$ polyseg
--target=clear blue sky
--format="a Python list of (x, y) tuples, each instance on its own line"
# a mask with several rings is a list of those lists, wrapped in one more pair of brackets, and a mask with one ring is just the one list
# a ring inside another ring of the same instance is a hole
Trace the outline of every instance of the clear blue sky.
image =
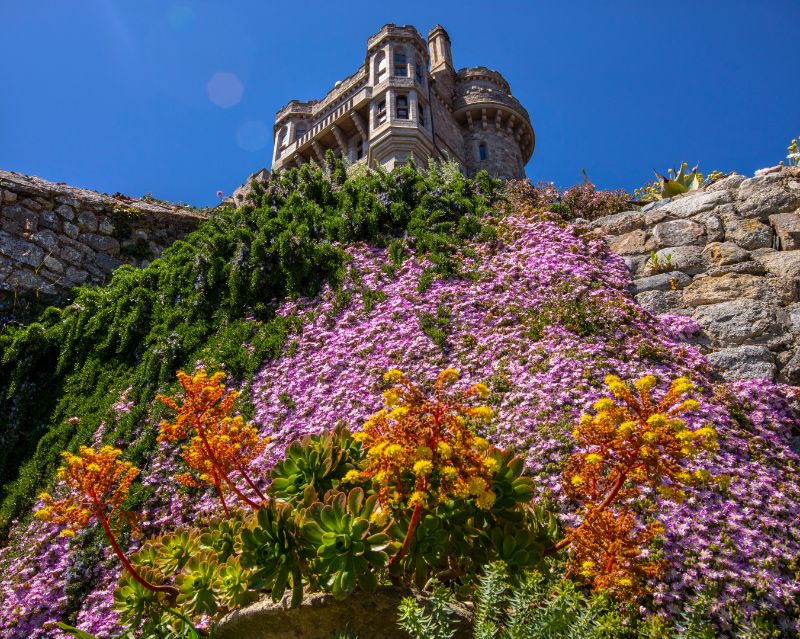
[(582, 166), (599, 186), (632, 188), (651, 178), (651, 169), (700, 160), (702, 169), (751, 171), (780, 161), (791, 138), (800, 134), (800, 0), (721, 0), (700, 2), (600, 1), (549, 1), (366, 2), (233, 0), (213, 2), (158, 0), (0, 0), (0, 167), (108, 192), (155, 196), (196, 205), (214, 204), (217, 189), (230, 193), (251, 171), (270, 164), (273, 114), (289, 100), (321, 97), (337, 80), (353, 72), (364, 60), (366, 39), (386, 22), (415, 25), (424, 35), (438, 22), (451, 33), (455, 67), (485, 65), (501, 71), (530, 113), (537, 135), (537, 147), (527, 169), (529, 177), (568, 185), (579, 181)]

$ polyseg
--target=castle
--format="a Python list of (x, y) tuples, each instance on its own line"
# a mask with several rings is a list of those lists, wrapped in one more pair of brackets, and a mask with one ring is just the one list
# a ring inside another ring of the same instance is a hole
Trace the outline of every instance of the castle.
[(509, 85), (499, 72), (483, 67), (473, 67), (455, 71), (452, 60), (450, 37), (439, 24), (429, 32), (427, 46), (415, 27), (387, 24), (368, 40), (365, 62), (354, 74), (336, 83), (323, 99), (304, 102), (294, 100), (277, 112), (274, 125), (275, 141), (272, 170), (301, 165), (312, 160), (321, 163), (327, 150), (352, 162), (366, 161), (370, 165), (391, 169), (411, 157), (425, 165), (430, 158), (455, 160), (470, 177), (485, 168), (492, 176), (503, 178), (524, 178), (525, 165), (533, 153), (535, 137), (528, 113), (510, 91)]

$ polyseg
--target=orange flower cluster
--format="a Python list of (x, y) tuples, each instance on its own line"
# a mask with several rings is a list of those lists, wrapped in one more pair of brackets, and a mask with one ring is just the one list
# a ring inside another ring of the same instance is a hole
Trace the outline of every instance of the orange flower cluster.
[(188, 486), (198, 486), (201, 482), (212, 483), (227, 513), (227, 505), (224, 498), (225, 487), (229, 488), (251, 507), (256, 508), (260, 505), (245, 495), (230, 477), (237, 471), (263, 502), (265, 498), (248, 474), (249, 465), (262, 454), (269, 440), (260, 437), (253, 424), (245, 424), (242, 416), (230, 417), (238, 392), (226, 390), (224, 383), (225, 373), (218, 372), (209, 377), (204, 369), (198, 369), (192, 377), (180, 370), (176, 375), (184, 390), (182, 402), (159, 394), (156, 398), (177, 413), (174, 422), (162, 421), (158, 440), (176, 443), (189, 438), (189, 442), (182, 447), (182, 457), (194, 474), (186, 473), (176, 476), (177, 481)]
[(446, 391), (460, 376), (455, 369), (446, 369), (439, 374), (431, 398), (416, 386), (400, 370), (392, 369), (383, 377), (393, 385), (384, 392), (385, 407), (366, 421), (361, 432), (354, 435), (367, 451), (367, 468), (362, 471), (350, 471), (344, 480), (349, 482), (374, 481), (379, 487), (379, 498), (383, 509), (380, 516), (387, 516), (386, 507), (432, 507), (440, 501), (450, 498), (473, 498), (480, 508), (490, 508), (496, 498), (490, 487), (492, 474), (496, 471), (497, 461), (487, 456), (489, 442), (474, 433), (467, 424), (468, 419), (489, 420), (493, 413), (487, 406), (468, 406), (469, 400), (486, 397), (489, 388), (479, 383), (460, 393)]
[(104, 446), (98, 451), (81, 445), (78, 456), (64, 451), (65, 465), (58, 469), (57, 476), (69, 488), (69, 496), (56, 501), (48, 492), (38, 495), (45, 505), (34, 514), (38, 519), (65, 526), (60, 535), (65, 536), (74, 536), (76, 531), (86, 527), (94, 517), (110, 519), (120, 514), (120, 506), (125, 499), (132, 483), (141, 471), (131, 463), (117, 460), (123, 451), (109, 446)]
[(649, 487), (665, 498), (680, 501), (686, 496), (682, 486), (703, 484), (713, 481), (725, 486), (727, 477), (713, 477), (705, 470), (687, 471), (682, 463), (702, 453), (717, 450), (717, 432), (708, 426), (692, 431), (679, 416), (700, 406), (696, 400), (684, 397), (695, 388), (687, 378), (676, 378), (660, 402), (655, 402), (651, 394), (657, 383), (655, 376), (649, 375), (634, 382), (635, 392), (617, 377), (609, 375), (605, 381), (615, 399), (604, 398), (594, 404), (595, 416), (583, 415), (573, 434), (582, 450), (572, 455), (564, 474), (565, 491), (572, 497), (582, 502), (582, 523), (571, 531), (555, 548), (571, 545), (571, 570), (593, 583), (595, 589), (606, 589), (631, 598), (641, 594), (648, 579), (660, 573), (664, 567), (663, 562), (647, 559), (642, 551), (664, 529), (658, 524), (640, 525), (627, 506), (611, 509), (612, 504), (622, 502), (629, 503), (641, 498), (643, 487)]

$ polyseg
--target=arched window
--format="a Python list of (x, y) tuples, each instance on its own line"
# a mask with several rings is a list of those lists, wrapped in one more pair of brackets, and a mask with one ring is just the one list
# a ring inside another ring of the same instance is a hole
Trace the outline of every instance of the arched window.
[(407, 62), (406, 53), (403, 51), (394, 51), (394, 76), (406, 77), (408, 74)]
[(375, 84), (379, 83), (385, 78), (387, 69), (387, 63), (385, 53), (381, 52), (375, 56), (374, 66)]
[(398, 95), (396, 99), (396, 119), (409, 119), (408, 97), (405, 95)]
[(485, 142), (480, 142), (479, 145), (479, 157), (480, 161), (484, 161), (488, 159), (488, 151), (487, 146)]

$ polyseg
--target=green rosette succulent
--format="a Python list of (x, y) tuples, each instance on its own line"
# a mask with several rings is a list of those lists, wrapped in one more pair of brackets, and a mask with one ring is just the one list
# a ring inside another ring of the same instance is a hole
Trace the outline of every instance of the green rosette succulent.
[(309, 486), (313, 489), (318, 499), (322, 499), (327, 492), (338, 487), (345, 474), (354, 468), (364, 458), (364, 453), (359, 443), (355, 441), (349, 431), (340, 425), (330, 432), (314, 435), (307, 435), (293, 442), (287, 447), (284, 458), (274, 466), (271, 472), (272, 482), (267, 491), (276, 498), (295, 504), (303, 502)]
[[(135, 580), (128, 571), (124, 571), (116, 588), (113, 595), (115, 609), (118, 613), (122, 622), (133, 627), (139, 627), (143, 622), (158, 616), (163, 612), (164, 602), (164, 595), (145, 587)], [(155, 571), (145, 567), (140, 569), (141, 576), (150, 581), (157, 581), (159, 576)]]
[[(432, 575), (448, 566), (447, 561), (453, 550), (453, 545), (450, 532), (451, 528), (451, 523), (447, 515), (451, 514), (447, 509), (440, 506), (432, 513), (428, 513), (422, 517), (406, 554), (402, 559), (392, 566), (390, 571), (393, 576), (408, 575), (421, 590)], [(409, 524), (410, 516), (400, 522), (394, 521), (389, 531), (393, 539), (402, 542)]]
[(485, 511), (490, 517), (511, 522), (521, 522), (524, 516), (524, 507), (531, 502), (535, 494), (535, 488), (533, 480), (529, 477), (523, 476), (524, 468), (524, 460), (509, 450), (492, 449), (489, 456), (497, 462), (497, 469), (492, 478), (491, 490), (495, 493), (496, 498), (489, 511)]
[(215, 555), (211, 552), (206, 551), (193, 556), (185, 565), (181, 573), (175, 578), (175, 585), (179, 591), (176, 602), (180, 608), (187, 611), (193, 615), (199, 615), (203, 614), (214, 615), (218, 609), (217, 595), (219, 588), (219, 567)]
[(374, 531), (370, 519), (377, 505), (377, 494), (366, 498), (363, 489), (356, 487), (348, 493), (338, 492), (329, 495), (324, 504), (318, 502), (311, 505), (307, 512), (307, 520), (303, 527), (303, 536), (316, 550), (316, 558), (312, 565), (321, 585), (331, 591), (337, 599), (345, 598), (357, 585), (367, 592), (373, 592), (377, 586), (375, 571), (385, 567), (389, 557), (386, 551), (390, 540), (388, 534)]
[(241, 534), (241, 566), (252, 570), (250, 577), (250, 586), (257, 590), (271, 589), (272, 600), (276, 602), (280, 600), (291, 580), (293, 606), (299, 605), (302, 599), (302, 571), (304, 551), (301, 534), (301, 514), (297, 512), (288, 504), (272, 500), (260, 508), (251, 527), (243, 530)]
[(153, 542), (157, 555), (156, 564), (167, 577), (178, 573), (199, 550), (199, 533), (193, 529), (179, 531), (158, 537)]
[(235, 519), (220, 520), (212, 521), (201, 535), (199, 539), (199, 547), (204, 550), (209, 550), (215, 552), (218, 562), (225, 562), (233, 555), (239, 542), (240, 537), (243, 526), (242, 522)]
[(231, 555), (224, 564), (219, 565), (218, 582), (218, 600), (222, 606), (230, 610), (250, 604), (257, 600), (258, 594), (250, 588), (250, 581), (251, 571), (243, 567), (237, 557)]

